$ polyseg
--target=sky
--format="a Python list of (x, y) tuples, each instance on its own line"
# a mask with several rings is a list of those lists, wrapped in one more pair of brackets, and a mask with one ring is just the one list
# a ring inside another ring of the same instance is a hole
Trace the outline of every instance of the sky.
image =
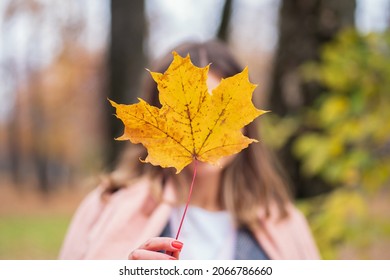
[[(61, 42), (61, 35), (58, 31), (56, 23), (65, 24), (69, 18), (69, 14), (76, 14), (85, 19), (86, 31), (77, 39), (91, 50), (104, 49), (107, 43), (109, 28), (109, 0), (87, 0), (71, 1), (35, 0), (45, 5), (47, 12), (44, 17), (37, 18), (22, 12), (4, 24), (4, 9), (11, 0), (1, 0), (0, 6), (0, 122), (6, 121), (13, 107), (15, 84), (14, 74), (18, 72), (18, 79), (24, 80), (23, 73), (27, 72), (25, 67), (45, 67), (57, 53)], [(215, 11), (220, 11), (224, 0), (145, 0), (147, 16), (152, 19), (149, 28), (149, 37), (145, 44), (145, 51), (153, 58), (165, 53), (173, 46), (185, 39), (206, 40), (213, 37), (218, 27), (219, 18), (215, 16)], [(240, 23), (240, 31), (233, 29), (232, 34), (235, 41), (244, 42), (243, 47), (252, 48), (251, 42), (261, 49), (272, 52), (277, 43), (278, 4), (281, 0), (240, 0), (240, 5), (234, 8), (233, 20)], [(383, 31), (389, 23), (390, 0), (357, 0), (356, 19), (356, 25), (361, 32)], [(38, 31), (34, 29), (37, 23), (41, 27)], [(39, 52), (40, 56), (32, 56), (34, 52)], [(253, 38), (259, 39), (254, 42)], [(253, 25), (254, 20), (257, 24)]]
[(363, 32), (379, 31), (383, 31), (389, 25), (390, 21), (389, 15), (390, 9), (390, 0), (357, 0), (357, 7), (355, 15), (356, 19), (356, 25), (359, 30)]

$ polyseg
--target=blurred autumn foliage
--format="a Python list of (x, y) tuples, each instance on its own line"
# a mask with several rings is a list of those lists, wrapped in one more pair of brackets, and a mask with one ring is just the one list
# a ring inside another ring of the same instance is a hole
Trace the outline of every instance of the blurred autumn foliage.
[(302, 70), (305, 79), (318, 81), (327, 88), (318, 98), (313, 106), (305, 110), (302, 119), (309, 131), (301, 135), (294, 145), (294, 153), (305, 161), (303, 172), (308, 175), (318, 174), (333, 185), (349, 188), (361, 188), (369, 192), (376, 191), (389, 183), (390, 153), (390, 111), (388, 107), (390, 103), (390, 33), (361, 35), (351, 28), (343, 32), (331, 43), (324, 47), (321, 56), (323, 62), (318, 64), (312, 63), (306, 64)]
[[(10, 145), (21, 145), (15, 148), (22, 154), (18, 157), (27, 161), (32, 160), (36, 168), (46, 168), (39, 166), (47, 164), (56, 170), (47, 169), (42, 172), (51, 172), (47, 176), (49, 180), (52, 173), (55, 177), (50, 183), (55, 186), (58, 181), (68, 176), (64, 173), (70, 172), (69, 178), (96, 170), (99, 165), (101, 155), (98, 151), (101, 144), (99, 137), (102, 128), (99, 119), (102, 110), (99, 106), (101, 79), (99, 55), (88, 52), (77, 46), (73, 45), (64, 48), (51, 64), (31, 76), (29, 80), (18, 89), (18, 97), (14, 114), (15, 121), (13, 130), (15, 134), (9, 141)], [(38, 159), (49, 161), (45, 163)], [(46, 183), (44, 178), (41, 183)]]
[[(319, 176), (333, 187), (333, 192), (301, 202), (301, 207), (310, 218), (311, 224), (324, 258), (339, 258), (345, 243), (352, 244), (360, 258), (370, 258), (363, 249), (374, 245), (376, 240), (389, 239), (390, 233), (389, 215), (383, 209), (383, 205), (389, 202), (390, 166), (390, 111), (388, 107), (390, 103), (390, 33), (374, 33), (363, 35), (353, 29), (346, 29), (333, 40), (322, 48), (320, 62), (308, 62), (301, 67), (301, 75), (307, 81), (314, 81), (323, 85), (323, 90), (319, 92), (312, 106), (303, 108), (299, 114), (282, 119), (275, 117), (266, 125), (273, 127), (273, 133), (268, 136), (268, 142), (278, 149), (300, 128), (299, 136), (293, 140), (293, 154), (302, 161), (302, 176), (309, 177)], [(388, 250), (388, 247), (377, 244), (377, 250)]]
[[(313, 214), (312, 223), (318, 237), (323, 254), (329, 258), (335, 258), (335, 243), (348, 242), (355, 243), (355, 248), (372, 246), (379, 239), (390, 236), (390, 227), (389, 216), (384, 213), (374, 213), (381, 203), (378, 197), (382, 197), (382, 202), (389, 201), (390, 167), (390, 111), (388, 107), (390, 103), (390, 33), (363, 35), (352, 29), (348, 29), (339, 34), (335, 40), (324, 47), (321, 54), (322, 63), (307, 63), (301, 70), (306, 79), (320, 81), (326, 88), (318, 97), (313, 107), (305, 109), (302, 119), (308, 129), (294, 142), (294, 153), (304, 161), (303, 170), (306, 176), (319, 175), (338, 190), (326, 198), (320, 204), (312, 205), (309, 211)], [(334, 224), (330, 229), (329, 223)]]
[[(7, 70), (10, 75), (8, 82), (13, 84), (12, 101), (8, 100), (13, 108), (6, 120), (0, 122), (0, 130), (7, 132), (1, 133), (0, 144), (0, 155), (1, 167), (0, 172), (9, 171), (17, 187), (21, 187), (25, 185), (29, 188), (34, 187), (46, 192), (53, 190), (61, 186), (70, 186), (90, 172), (96, 172), (97, 168), (101, 167), (102, 159), (101, 149), (104, 126), (102, 111), (103, 98), (102, 89), (104, 79), (103, 66), (104, 59), (103, 50), (92, 51), (78, 40), (82, 33), (84, 26), (83, 18), (79, 14), (67, 20), (55, 18), (56, 29), (62, 41), (49, 63), (44, 62), (48, 54), (42, 53), (44, 48), (39, 41), (26, 46), (27, 57), (23, 65), (18, 65), (18, 61), (11, 56), (5, 58), (2, 62), (2, 68)], [(31, 26), (39, 37), (52, 6), (44, 4), (38, 1), (18, 1), (9, 3), (5, 12), (4, 23), (9, 24), (21, 14), (26, 13), (35, 24)], [(72, 5), (66, 6), (71, 12)], [(8, 178), (3, 174), (2, 178)]]

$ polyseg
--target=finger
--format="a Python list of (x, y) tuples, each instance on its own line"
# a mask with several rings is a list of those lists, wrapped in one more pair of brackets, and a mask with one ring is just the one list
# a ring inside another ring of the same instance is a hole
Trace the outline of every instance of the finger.
[(181, 251), (169, 252), (171, 251), (166, 251), (166, 254), (173, 257), (177, 259), (179, 259), (179, 256)]
[(156, 237), (149, 239), (149, 240), (139, 247), (139, 249), (143, 249), (153, 251), (167, 251), (174, 252), (181, 251), (182, 247), (183, 247), (183, 243), (173, 238), (165, 237)]
[(176, 260), (177, 258), (173, 256), (168, 255), (163, 253), (141, 249), (137, 249), (130, 253), (130, 254), (128, 258), (130, 260)]

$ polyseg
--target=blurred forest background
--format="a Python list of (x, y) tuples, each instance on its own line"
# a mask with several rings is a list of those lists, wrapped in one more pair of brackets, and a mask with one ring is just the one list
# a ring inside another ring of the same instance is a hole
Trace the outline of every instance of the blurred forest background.
[(148, 0), (144, 1), (104, 0), (61, 1), (57, 0), (3, 0), (0, 4), (0, 259), (55, 259), (72, 214), (84, 195), (98, 183), (100, 175), (112, 168), (121, 146), (112, 139), (122, 134), (121, 124), (112, 114), (107, 98), (123, 103), (131, 103), (140, 93), (140, 82), (152, 60), (169, 51), (178, 43), (189, 40), (202, 41), (216, 37), (228, 43), (243, 65), (248, 65), (252, 81), (260, 85), (254, 97), (258, 107), (273, 110), (261, 119), (262, 138), (275, 150), (290, 175), (297, 204), (307, 216), (323, 257), (327, 259), (390, 259), (390, 33), (390, 0), (181, 0)]

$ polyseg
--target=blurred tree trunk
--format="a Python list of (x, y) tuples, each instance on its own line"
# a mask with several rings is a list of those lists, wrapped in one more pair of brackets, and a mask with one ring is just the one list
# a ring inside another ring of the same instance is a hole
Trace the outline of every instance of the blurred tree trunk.
[(29, 151), (32, 163), (33, 163), (34, 173), (37, 179), (38, 188), (43, 194), (48, 194), (52, 187), (54, 186), (50, 184), (48, 176), (49, 168), (49, 154), (47, 150), (48, 146), (47, 137), (48, 134), (46, 130), (47, 128), (47, 117), (44, 112), (45, 112), (43, 103), (39, 94), (40, 90), (39, 85), (32, 88), (31, 97), (30, 99), (31, 105), (30, 117), (32, 130), (32, 146), (33, 148)]
[(10, 121), (8, 125), (8, 141), (9, 163), (9, 167), (12, 180), (15, 186), (19, 188), (23, 181), (25, 174), (21, 170), (21, 161), (22, 159), (20, 151), (20, 134), (18, 130), (18, 114), (14, 110)]
[[(123, 0), (111, 0), (111, 27), (109, 53), (107, 69), (108, 69), (108, 97), (118, 103), (130, 103), (135, 101), (136, 97), (140, 96), (139, 88), (145, 65), (145, 59), (143, 47), (145, 28), (144, 1), (140, 0), (131, 1)], [(123, 133), (123, 124), (111, 114), (107, 112), (107, 150), (106, 148), (107, 158), (106, 162), (110, 168), (114, 163), (119, 153), (122, 149), (125, 143), (113, 140)], [(115, 111), (110, 108), (110, 113)], [(108, 103), (107, 107), (111, 107)]]
[(221, 17), (221, 21), (217, 36), (217, 37), (223, 41), (227, 42), (228, 41), (229, 31), (229, 25), (231, 17), (232, 11), (232, 0), (226, 0), (224, 5)]
[[(282, 117), (288, 115), (296, 115), (305, 107), (313, 105), (313, 100), (320, 93), (321, 85), (302, 81), (299, 72), (299, 67), (306, 62), (319, 59), (320, 50), (323, 45), (333, 39), (340, 30), (346, 27), (354, 25), (355, 0), (340, 1), (336, 0), (283, 0), (280, 8), (279, 43), (275, 57), (274, 68), (271, 81), (269, 104), (273, 113)], [(296, 188), (296, 196), (303, 197), (318, 194), (330, 188), (317, 178), (311, 179), (303, 178), (300, 169), (300, 162), (292, 155), (291, 146), (297, 135), (294, 135), (287, 144), (280, 152), (280, 156)]]

